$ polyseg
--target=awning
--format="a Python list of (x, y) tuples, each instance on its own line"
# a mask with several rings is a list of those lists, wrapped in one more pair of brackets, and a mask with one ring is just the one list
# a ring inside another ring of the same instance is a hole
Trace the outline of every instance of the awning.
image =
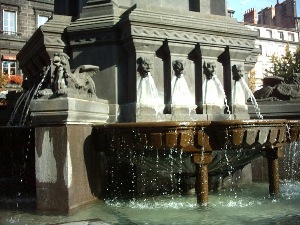
[(3, 60), (16, 61), (16, 55), (14, 54), (3, 54), (1, 58), (2, 62)]

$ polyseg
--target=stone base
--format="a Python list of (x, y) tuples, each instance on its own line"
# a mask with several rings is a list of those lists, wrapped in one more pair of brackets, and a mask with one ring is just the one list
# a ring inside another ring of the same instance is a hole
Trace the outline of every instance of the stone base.
[[(136, 107), (136, 122), (153, 122), (162, 120), (162, 111), (164, 107), (164, 106), (159, 107), (155, 108), (154, 106), (142, 105), (137, 104)], [(160, 108), (161, 108), (161, 110), (157, 109)], [(161, 112), (159, 112), (160, 110)]]
[(173, 105), (171, 108), (171, 114), (169, 119), (172, 121), (193, 121), (198, 120), (196, 113), (196, 105), (192, 106), (180, 105)]
[(71, 98), (57, 98), (55, 99), (41, 99), (33, 100), (30, 105), (32, 123), (33, 125), (50, 124), (86, 124), (105, 123), (108, 118), (109, 109), (107, 101), (103, 100), (86, 100)]
[(171, 106), (170, 114), (162, 114), (162, 110), (164, 106), (157, 107), (161, 110), (156, 109), (152, 106), (143, 105), (131, 104), (121, 106), (122, 118), (119, 122), (146, 122), (169, 121), (205, 121), (210, 120), (214, 121), (227, 120), (237, 119), (241, 120), (250, 118), (247, 109), (248, 109), (247, 105), (239, 106), (234, 106), (234, 114), (225, 114), (226, 110), (224, 105), (221, 106), (217, 105), (206, 105), (198, 106), (194, 105), (189, 107), (184, 105), (175, 105)]
[(208, 114), (207, 116), (207, 120), (216, 121), (226, 120), (230, 120), (234, 118), (234, 115), (230, 114)]
[(217, 105), (203, 104), (203, 114), (224, 114), (225, 106), (223, 105)]
[[(286, 101), (275, 101), (277, 100), (271, 101), (257, 101), (260, 112), (264, 119), (277, 119), (277, 118), (293, 120), (297, 120), (299, 119), (300, 109), (299, 104), (300, 106), (300, 99), (292, 99), (294, 100)], [(252, 103), (248, 103), (248, 107), (251, 120), (252, 119), (256, 119), (257, 117), (256, 110)]]
[(37, 209), (42, 210), (49, 210), (66, 211), (91, 202), (101, 198), (105, 190), (104, 184), (105, 182), (105, 172), (102, 167), (104, 159), (94, 146), (92, 136), (92, 127), (89, 125), (64, 125), (52, 126), (37, 127), (35, 131), (36, 140), (35, 147), (35, 165), (36, 185)]
[(229, 120), (234, 118), (235, 117), (231, 114), (225, 114), (226, 110), (230, 111), (228, 110), (230, 109), (226, 109), (224, 105), (216, 105), (204, 104), (198, 106), (197, 110), (207, 117), (206, 120), (218, 121), (223, 120)]
[(234, 116), (232, 119), (242, 120), (245, 119), (250, 119), (250, 115), (248, 113), (248, 106), (246, 105), (233, 105), (232, 108), (232, 112)]

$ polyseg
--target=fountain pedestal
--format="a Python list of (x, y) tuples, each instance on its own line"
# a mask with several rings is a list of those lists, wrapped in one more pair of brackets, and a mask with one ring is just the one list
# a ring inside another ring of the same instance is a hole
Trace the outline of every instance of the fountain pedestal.
[(103, 191), (100, 184), (101, 180), (93, 178), (96, 177), (102, 179), (100, 166), (101, 162), (98, 154), (95, 150), (91, 138), (92, 128), (87, 125), (54, 125), (50, 126), (37, 127), (35, 131), (36, 139), (35, 153), (36, 183), (37, 209), (44, 210), (52, 210), (67, 211), (81, 205), (94, 201), (100, 197), (100, 193)]
[(101, 175), (101, 158), (95, 149), (91, 138), (92, 130), (91, 124), (97, 123), (99, 124), (104, 123), (108, 117), (108, 105), (106, 101), (100, 100), (89, 100), (70, 98), (56, 98), (54, 99), (41, 99), (33, 100), (31, 104), (31, 114), (33, 123), (36, 127), (35, 132), (36, 139), (35, 150), (36, 186), (37, 204), (37, 209), (48, 210), (56, 210), (67, 211), (78, 206), (95, 200), (100, 197), (100, 193), (103, 192), (101, 184), (102, 181), (93, 177), (104, 178)]
[(47, 99), (37, 99), (32, 101), (30, 105), (32, 122), (34, 124), (62, 124), (60, 123), (69, 124), (86, 124), (105, 123), (108, 118), (109, 107), (108, 106), (108, 101), (99, 99), (90, 100), (74, 98), (63, 98)]

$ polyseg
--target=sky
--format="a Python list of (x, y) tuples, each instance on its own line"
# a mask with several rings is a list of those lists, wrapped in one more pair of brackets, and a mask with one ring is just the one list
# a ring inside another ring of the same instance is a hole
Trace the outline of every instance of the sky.
[[(266, 7), (275, 6), (275, 5), (277, 2), (277, 0), (227, 0), (227, 7), (235, 11), (233, 17), (238, 19), (238, 21), (243, 21), (243, 16), (246, 10), (253, 8), (258, 12)], [(300, 0), (296, 0), (297, 14), (298, 17), (300, 17)], [(279, 0), (279, 3), (281, 3), (285, 0)]]

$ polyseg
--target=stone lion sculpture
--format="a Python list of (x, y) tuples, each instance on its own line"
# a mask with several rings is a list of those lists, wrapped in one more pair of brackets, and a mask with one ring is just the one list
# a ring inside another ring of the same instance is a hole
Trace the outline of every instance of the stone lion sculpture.
[(55, 53), (50, 65), (48, 68), (44, 69), (44, 75), (45, 77), (43, 87), (46, 87), (38, 91), (39, 96), (48, 96), (57, 97), (65, 95), (75, 97), (92, 97), (96, 96), (96, 91), (95, 84), (91, 76), (97, 74), (100, 70), (98, 66), (90, 65), (84, 65), (80, 66), (73, 72), (71, 72), (69, 61), (69, 56), (64, 53)]

